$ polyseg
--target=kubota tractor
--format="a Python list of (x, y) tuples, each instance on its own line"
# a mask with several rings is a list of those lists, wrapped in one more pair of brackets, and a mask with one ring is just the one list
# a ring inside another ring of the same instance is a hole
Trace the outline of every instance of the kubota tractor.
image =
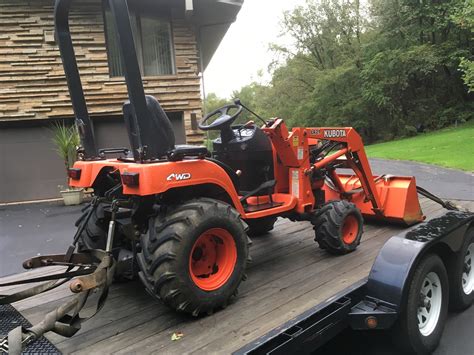
[[(248, 266), (250, 237), (264, 234), (271, 230), (277, 218), (281, 217), (296, 221), (310, 221), (314, 227), (316, 240), (320, 247), (333, 254), (346, 254), (356, 249), (362, 237), (363, 218), (402, 224), (409, 226), (423, 220), (417, 192), (450, 209), (458, 208), (417, 186), (413, 177), (373, 176), (364, 149), (362, 139), (353, 128), (297, 127), (289, 131), (282, 119), (275, 118), (264, 120), (237, 100), (207, 115), (198, 126), (205, 131), (218, 131), (219, 137), (213, 141), (213, 153), (200, 146), (177, 145), (169, 119), (155, 98), (145, 95), (135, 49), (126, 0), (108, 0), (115, 20), (129, 98), (122, 108), (131, 148), (97, 149), (81, 83), (69, 27), (69, 13), (72, 0), (55, 0), (56, 32), (77, 125), (81, 138), (77, 163), (69, 170), (70, 186), (94, 188), (94, 197), (77, 222), (77, 230), (72, 243), (65, 254), (36, 256), (23, 262), (24, 269), (55, 267), (56, 271), (0, 284), (0, 288), (15, 286), (13, 293), (0, 296), (0, 305), (13, 303), (54, 289), (69, 281), (69, 288), (75, 295), (47, 314), (42, 321), (29, 328), (19, 326), (10, 331), (7, 337), (0, 338), (0, 347), (16, 355), (50, 330), (68, 338), (77, 333), (82, 323), (102, 309), (113, 279), (133, 278), (138, 274), (149, 293), (174, 309), (195, 315), (206, 314), (225, 306), (236, 294)], [(244, 108), (263, 123), (234, 124)], [(16, 287), (24, 284), (33, 284), (31, 288)], [(90, 312), (81, 313), (86, 303)]]
[[(208, 114), (198, 125), (204, 131), (219, 131), (219, 137), (213, 141), (213, 153), (202, 146), (177, 145), (169, 119), (155, 97), (145, 95), (133, 40), (126, 0), (111, 0), (110, 4), (115, 18), (129, 97), (123, 108), (124, 118), (130, 141), (130, 149), (97, 149), (84, 97), (67, 21), (71, 0), (56, 0), (56, 24), (59, 43), (82, 145), (78, 151), (79, 160), (69, 172), (71, 186), (93, 189), (95, 197), (77, 223), (79, 229), (75, 239), (80, 251), (99, 249), (112, 253), (117, 261), (116, 277), (130, 277), (137, 271), (148, 292), (176, 310), (197, 315), (211, 312), (226, 305), (237, 292), (249, 262), (249, 237), (269, 232), (279, 216), (295, 221), (308, 220), (314, 225), (315, 239), (320, 247), (334, 254), (344, 254), (355, 250), (362, 237), (363, 217), (410, 225), (423, 220), (414, 177), (373, 176), (364, 149), (362, 139), (353, 128), (295, 127), (290, 132), (281, 118), (263, 120), (259, 126), (252, 121), (242, 125), (233, 124), (246, 107), (238, 101)], [(70, 287), (76, 291), (83, 290), (87, 285), (78, 280)], [(353, 174), (341, 174), (339, 169), (350, 169)]]

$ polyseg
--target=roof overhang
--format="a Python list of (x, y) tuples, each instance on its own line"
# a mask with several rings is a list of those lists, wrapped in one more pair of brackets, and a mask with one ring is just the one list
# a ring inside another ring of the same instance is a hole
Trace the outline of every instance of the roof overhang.
[(245, 0), (184, 0), (188, 3), (192, 3), (192, 9), (186, 8), (186, 15), (195, 25), (198, 31), (198, 40), (201, 60), (203, 70), (207, 67), (219, 45), (224, 37), (230, 26), (236, 19), (239, 12)]
[[(169, 9), (175, 18), (183, 18), (195, 26), (197, 39), (199, 47), (201, 64), (203, 70), (206, 68), (230, 26), (235, 21), (240, 10), (245, 0), (128, 0), (131, 2), (137, 2), (152, 3)], [(90, 2), (95, 0), (86, 0)]]

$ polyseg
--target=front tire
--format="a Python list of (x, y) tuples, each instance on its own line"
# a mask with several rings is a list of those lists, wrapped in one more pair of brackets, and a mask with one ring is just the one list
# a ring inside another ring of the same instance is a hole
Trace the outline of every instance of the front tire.
[(248, 239), (244, 224), (236, 210), (223, 202), (207, 198), (200, 198), (170, 208), (154, 217), (150, 218), (148, 232), (141, 237), (141, 250), (137, 255), (140, 271), (139, 275), (148, 292), (175, 310), (197, 316), (202, 313), (211, 313), (216, 309), (225, 307), (237, 292), (237, 288), (244, 277), (248, 259)]
[(455, 311), (462, 311), (471, 306), (474, 301), (474, 227), (470, 227), (466, 232), (463, 245), (461, 249), (451, 260), (449, 276), (450, 292), (450, 308)]
[(436, 255), (427, 255), (420, 263), (415, 270), (408, 287), (408, 292), (406, 305), (402, 308), (399, 320), (394, 329), (395, 335), (394, 339), (405, 353), (414, 354), (431, 354), (437, 347), (444, 329), (448, 311), (449, 291), (447, 271), (441, 259)]
[(338, 201), (331, 201), (324, 205), (320, 210), (316, 212), (316, 216), (312, 222), (315, 232), (315, 241), (317, 241), (321, 249), (325, 249), (332, 254), (343, 255), (354, 251), (360, 243), (363, 231), (363, 218), (361, 212), (354, 204), (344, 200)]

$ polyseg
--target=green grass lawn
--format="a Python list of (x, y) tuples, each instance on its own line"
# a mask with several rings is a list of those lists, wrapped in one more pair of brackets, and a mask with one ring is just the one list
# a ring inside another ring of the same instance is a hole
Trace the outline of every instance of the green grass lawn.
[(367, 155), (372, 157), (401, 160), (409, 160), (416, 161), (469, 171), (474, 171), (474, 119), (467, 123), (456, 128), (452, 127), (438, 131), (419, 135), (415, 137), (403, 139), (371, 145), (366, 147)]

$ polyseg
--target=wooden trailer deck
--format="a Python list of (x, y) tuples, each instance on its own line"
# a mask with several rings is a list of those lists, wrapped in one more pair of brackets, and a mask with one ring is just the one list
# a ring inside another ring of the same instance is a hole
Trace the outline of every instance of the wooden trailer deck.
[[(341, 291), (350, 285), (368, 276), (372, 264), (380, 249), (389, 238), (401, 232), (404, 228), (374, 224), (366, 225), (361, 245), (354, 253), (338, 257), (332, 256), (319, 249), (313, 240), (314, 236), (311, 225), (306, 222), (293, 223), (280, 219), (271, 234), (253, 239), (251, 250), (253, 261), (248, 272), (248, 280), (241, 284), (237, 301), (211, 316), (195, 318), (175, 313), (149, 296), (139, 282), (112, 285), (106, 305), (99, 314), (85, 324), (80, 332), (70, 340), (51, 333), (48, 337), (64, 354), (153, 353), (171, 353), (175, 354), (192, 353), (231, 353), (251, 341)], [(63, 302), (70, 293), (66, 287), (28, 300), (17, 302), (14, 306), (33, 324), (41, 320), (44, 314)], [(443, 208), (431, 201), (422, 199), (423, 210), (429, 220), (442, 213)], [(463, 201), (458, 204), (474, 211), (474, 202)], [(183, 332), (183, 337), (175, 342), (170, 339), (174, 332)], [(22, 274), (26, 276), (42, 274), (43, 270)], [(16, 277), (12, 276), (0, 280), (7, 281)], [(5, 288), (1, 293), (8, 293)]]

